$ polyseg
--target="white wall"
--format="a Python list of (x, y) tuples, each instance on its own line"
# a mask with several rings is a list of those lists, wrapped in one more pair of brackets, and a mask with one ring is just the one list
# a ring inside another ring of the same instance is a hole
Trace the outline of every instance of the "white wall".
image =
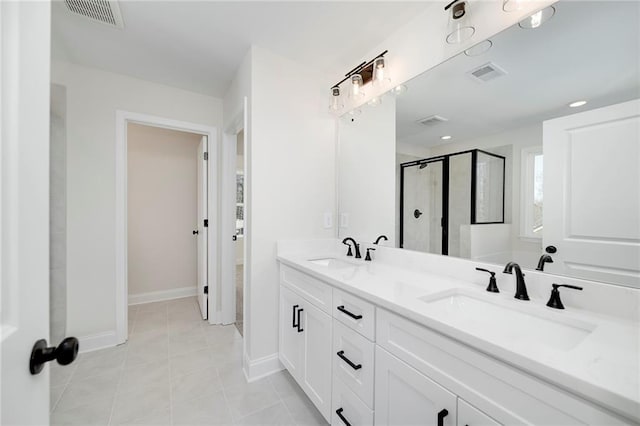
[(325, 79), (314, 70), (255, 46), (249, 52), (225, 96), (224, 102), (225, 120), (230, 120), (240, 111), (244, 96), (249, 98), (249, 124), (245, 129), (247, 143), (245, 176), (246, 188), (246, 208), (245, 221), (247, 253), (245, 264), (247, 277), (245, 299), (245, 370), (250, 378), (280, 368), (277, 360), (278, 334), (279, 276), (276, 260), (276, 241), (280, 239), (305, 237), (314, 238), (334, 237), (335, 229), (323, 229), (323, 212), (335, 213), (335, 121), (327, 112)]
[(115, 309), (115, 150), (116, 110), (123, 110), (212, 126), (222, 127), (222, 100), (121, 75), (62, 62), (53, 62), (52, 67), (52, 81), (67, 87), (67, 224), (67, 306), (67, 330), (70, 335), (85, 337), (114, 332), (116, 326)]
[(252, 361), (278, 353), (278, 316), (279, 278), (276, 258), (276, 240), (291, 238), (324, 238), (334, 236), (334, 229), (323, 229), (323, 212), (335, 212), (335, 144), (335, 122), (327, 112), (326, 89), (322, 84), (322, 79), (314, 70), (260, 48), (252, 47), (252, 79), (250, 167), (251, 207), (251, 257), (250, 261), (251, 291), (247, 301), (251, 331), (251, 351), (248, 355)]
[(138, 296), (154, 292), (182, 289), (196, 292), (197, 278), (197, 241), (192, 231), (197, 228), (197, 173), (198, 149), (202, 135), (130, 123), (127, 128), (127, 159), (128, 289), (130, 303)]
[[(388, 245), (395, 245), (396, 234), (395, 217), (395, 190), (396, 160), (395, 131), (395, 97), (386, 95), (381, 105), (371, 108), (363, 108), (362, 114), (354, 117), (344, 116), (340, 119), (338, 150), (338, 176), (340, 183), (338, 194), (338, 201), (340, 229), (339, 237), (352, 236), (359, 242), (373, 242), (379, 235), (384, 234), (389, 238)], [(341, 221), (342, 215), (348, 215), (348, 222), (346, 228)]]

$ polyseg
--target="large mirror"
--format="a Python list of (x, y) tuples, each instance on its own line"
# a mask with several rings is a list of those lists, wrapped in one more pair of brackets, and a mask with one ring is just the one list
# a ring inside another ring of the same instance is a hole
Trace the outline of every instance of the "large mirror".
[[(524, 268), (630, 286), (640, 287), (640, 3), (624, 1), (560, 1), (544, 13), (552, 16), (535, 29), (518, 24), (413, 79), (406, 84), (407, 91), (396, 98), (386, 97), (381, 107), (363, 107), (360, 123), (348, 118), (340, 120), (339, 206), (341, 221), (357, 222), (361, 228), (343, 226), (339, 234), (372, 236), (389, 231), (396, 247), (499, 264), (516, 261)], [(392, 181), (366, 192), (354, 185), (354, 179), (367, 180), (361, 164), (366, 162), (370, 175), (392, 158), (367, 158), (372, 135), (380, 135), (381, 131), (395, 131), (395, 175)], [(374, 197), (390, 188), (395, 191), (395, 206), (379, 205), (396, 224), (392, 229), (374, 221), (372, 209), (355, 216), (357, 198)], [(381, 116), (394, 123), (382, 123)], [(358, 141), (358, 134), (369, 140)], [(349, 175), (359, 169), (360, 176)]]

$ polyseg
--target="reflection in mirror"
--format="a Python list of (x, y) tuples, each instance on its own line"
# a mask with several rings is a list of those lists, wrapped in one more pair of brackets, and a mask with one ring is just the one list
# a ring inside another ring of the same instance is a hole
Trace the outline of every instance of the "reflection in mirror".
[[(640, 287), (640, 3), (623, 1), (561, 1), (555, 4), (553, 17), (536, 28), (516, 25), (491, 38), (488, 48), (468, 50), (406, 83), (408, 90), (396, 99), (396, 245), (408, 249), (466, 258), (503, 265), (512, 260), (529, 269), (535, 269), (542, 254), (549, 254), (554, 262), (544, 264), (545, 272)], [(340, 174), (340, 192), (349, 174)]]

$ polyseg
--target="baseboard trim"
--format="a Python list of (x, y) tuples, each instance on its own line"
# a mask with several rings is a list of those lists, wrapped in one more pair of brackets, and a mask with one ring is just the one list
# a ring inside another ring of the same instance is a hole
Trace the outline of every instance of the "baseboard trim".
[(243, 369), (246, 380), (250, 383), (258, 380), (275, 373), (284, 369), (283, 365), (281, 364), (277, 353), (254, 360), (250, 360), (245, 352), (243, 359)]
[(80, 337), (78, 338), (79, 342), (79, 352), (82, 353), (91, 352), (96, 350), (114, 347), (118, 345), (118, 341), (117, 336), (115, 331), (111, 331), (98, 334)]
[(194, 285), (189, 287), (185, 287), (168, 290), (134, 294), (129, 294), (128, 299), (128, 305), (134, 305), (141, 304), (174, 299), (195, 296), (197, 293), (197, 289)]

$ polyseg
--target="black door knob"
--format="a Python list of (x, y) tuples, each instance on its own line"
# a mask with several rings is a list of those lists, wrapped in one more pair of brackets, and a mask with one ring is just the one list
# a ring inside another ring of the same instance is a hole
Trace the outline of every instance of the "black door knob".
[(414, 212), (414, 216), (417, 220), (423, 213), (418, 209), (415, 209)]
[(192, 234), (195, 235), (199, 234), (199, 231), (198, 230), (194, 230), (193, 229)]
[(31, 354), (29, 366), (31, 374), (35, 375), (40, 373), (44, 367), (44, 364), (55, 359), (61, 365), (67, 365), (73, 362), (77, 356), (79, 348), (79, 343), (77, 338), (73, 337), (67, 337), (56, 347), (47, 347), (47, 343), (45, 339), (39, 339), (34, 345)]
[(557, 248), (555, 246), (551, 245), (550, 245), (546, 247), (545, 250), (547, 253), (554, 254), (557, 252)]

